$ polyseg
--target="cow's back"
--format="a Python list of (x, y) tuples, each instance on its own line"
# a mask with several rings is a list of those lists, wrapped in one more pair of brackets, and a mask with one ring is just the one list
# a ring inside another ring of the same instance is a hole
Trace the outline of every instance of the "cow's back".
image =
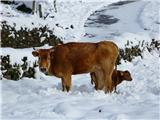
[(118, 48), (116, 44), (110, 41), (100, 41), (102, 42), (94, 43), (68, 43), (64, 45), (67, 49), (68, 48), (69, 59), (70, 60), (74, 62), (77, 61), (82, 61), (89, 62), (89, 61), (93, 63), (94, 62), (100, 61), (104, 58), (105, 59), (109, 57), (110, 57), (114, 56), (112, 57), (118, 56)]
[(55, 66), (53, 67), (56, 68), (57, 72), (64, 72), (67, 70), (71, 72), (74, 74), (86, 73), (94, 71), (94, 69), (100, 65), (99, 63), (104, 61), (107, 57), (114, 56), (114, 50), (115, 52), (117, 48), (116, 46), (113, 42), (103, 41), (104, 42), (92, 43), (69, 43), (61, 45), (59, 45), (55, 48), (54, 55), (54, 60), (51, 60), (51, 66)]
[(108, 58), (111, 57), (109, 58), (116, 57), (118, 56), (118, 48), (116, 44), (110, 41), (102, 41), (98, 43), (98, 54), (100, 58), (104, 58), (102, 57), (106, 58), (106, 57)]

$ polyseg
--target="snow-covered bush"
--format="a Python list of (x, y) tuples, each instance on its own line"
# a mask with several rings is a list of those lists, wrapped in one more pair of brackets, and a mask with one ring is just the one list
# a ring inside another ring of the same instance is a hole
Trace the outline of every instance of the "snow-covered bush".
[(36, 74), (35, 67), (37, 67), (37, 66), (36, 62), (33, 63), (33, 67), (29, 66), (28, 62), (27, 61), (27, 57), (23, 57), (22, 62), (23, 60), (23, 65), (22, 63), (21, 68), (23, 72), (22, 77), (36, 78), (35, 77), (35, 72)]
[(12, 65), (10, 62), (10, 56), (8, 55), (4, 56), (1, 56), (1, 69), (3, 77), (10, 80), (18, 80), (23, 77), (35, 78), (35, 67), (37, 66), (35, 61), (35, 63), (33, 63), (33, 66), (29, 66), (28, 62), (27, 61), (27, 57), (25, 57), (22, 59), (23, 63), (24, 64), (18, 64), (16, 63)]
[(14, 26), (6, 25), (8, 24), (4, 21), (2, 22), (1, 39), (1, 46), (4, 47), (22, 48), (38, 47), (42, 46), (46, 44), (53, 46), (57, 45), (57, 44), (62, 41), (52, 33), (54, 32), (47, 27), (47, 26), (36, 28), (30, 29), (21, 27), (20, 31), (15, 29), (16, 23)]
[(117, 60), (117, 64), (121, 64), (121, 62), (120, 62), (122, 59), (126, 61), (130, 62), (136, 57), (141, 56), (139, 57), (143, 58), (143, 55), (142, 55), (145, 49), (146, 49), (150, 52), (156, 49), (157, 50), (159, 51), (160, 49), (160, 41), (154, 39), (153, 38), (151, 43), (146, 42), (146, 44), (144, 40), (143, 41), (138, 43), (138, 45), (132, 45), (132, 42), (128, 41), (125, 45), (125, 48), (123, 49), (119, 49), (119, 56)]
[(160, 48), (160, 41), (153, 39), (152, 40), (152, 41), (150, 45), (148, 44), (147, 43), (147, 48), (150, 53), (151, 51), (157, 49), (159, 52)]
[(8, 55), (6, 56), (1, 56), (1, 69), (3, 77), (9, 79), (16, 80), (20, 79), (20, 66), (16, 64), (12, 65), (10, 63), (10, 56)]

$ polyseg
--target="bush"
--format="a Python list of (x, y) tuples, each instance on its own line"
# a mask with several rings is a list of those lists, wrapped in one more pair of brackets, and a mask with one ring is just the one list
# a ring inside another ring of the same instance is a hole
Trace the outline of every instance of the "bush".
[(11, 65), (10, 60), (10, 56), (9, 55), (5, 56), (1, 56), (1, 69), (3, 77), (10, 80), (18, 80), (23, 77), (35, 78), (35, 67), (37, 66), (35, 61), (35, 63), (33, 63), (33, 67), (29, 66), (27, 61), (27, 57), (25, 57), (22, 59), (23, 63), (22, 65), (16, 63), (13, 65)]
[(39, 47), (47, 44), (52, 45), (50, 46), (55, 46), (62, 41), (54, 35), (52, 31), (46, 26), (38, 28), (33, 28), (32, 30), (25, 28), (20, 27), (22, 28), (20, 30), (16, 30), (15, 27), (16, 25), (12, 27), (12, 26), (6, 24), (6, 21), (4, 21), (2, 22), (1, 39), (1, 46), (4, 47), (21, 48)]
[(144, 51), (146, 47), (149, 52), (150, 52), (156, 49), (157, 50), (159, 51), (160, 49), (160, 41), (153, 39), (152, 40), (150, 44), (147, 42), (146, 44), (144, 40), (141, 42), (138, 43), (140, 44), (133, 46), (132, 47), (132, 42), (127, 41), (127, 43), (125, 45), (125, 49), (119, 49), (119, 55), (117, 61), (118, 66), (120, 64), (122, 63), (120, 62), (122, 59), (126, 61), (130, 62), (136, 57), (141, 56), (139, 57), (143, 58), (142, 54)]
[(23, 71), (22, 77), (36, 78), (35, 77), (35, 67), (37, 67), (37, 66), (36, 62), (33, 63), (33, 67), (31, 67), (29, 66), (27, 61), (27, 57), (25, 57), (22, 59), (23, 63), (21, 66), (21, 67)]
[(119, 55), (120, 59), (119, 57), (120, 61), (122, 58), (123, 60), (131, 62), (132, 60), (133, 59), (138, 56), (142, 57), (142, 50), (140, 48), (140, 43), (137, 45), (130, 47), (129, 48), (129, 43), (128, 45), (129, 41), (125, 46), (125, 49), (120, 49), (119, 51)]
[(149, 44), (151, 45), (147, 44), (147, 48), (149, 52), (150, 52), (156, 49), (159, 51), (160, 49), (160, 41), (153, 39), (152, 38), (152, 42)]

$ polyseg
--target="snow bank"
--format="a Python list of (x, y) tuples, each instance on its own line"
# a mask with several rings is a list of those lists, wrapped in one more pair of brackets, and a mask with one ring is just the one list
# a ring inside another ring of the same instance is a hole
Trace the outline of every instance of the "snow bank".
[[(2, 119), (60, 119), (64, 120), (69, 119), (127, 119), (159, 119), (159, 105), (160, 85), (159, 87), (160, 79), (159, 75), (160, 73), (160, 66), (159, 51), (154, 51), (150, 53), (148, 51), (144, 51), (143, 55), (143, 59), (139, 57), (135, 58), (132, 62), (126, 62), (122, 61), (122, 64), (118, 66), (118, 69), (123, 70), (130, 70), (133, 80), (134, 81), (128, 82), (124, 82), (117, 87), (119, 94), (106, 94), (102, 91), (95, 91), (91, 82), (89, 74), (84, 74), (72, 76), (72, 90), (68, 93), (61, 91), (61, 80), (53, 76), (46, 76), (37, 69), (36, 79), (24, 78), (18, 81), (12, 81), (4, 79), (0, 81), (0, 85), (2, 85)], [(10, 54), (13, 61), (18, 62), (17, 60), (25, 54), (25, 56), (28, 56), (30, 61), (33, 61), (37, 58), (33, 58), (31, 54), (32, 49), (21, 49), (1, 48), (4, 54)], [(130, 33), (126, 33), (118, 39), (130, 39), (136, 45), (140, 39), (151, 40), (146, 36), (140, 36)], [(125, 41), (120, 40), (122, 42), (117, 43), (120, 47), (124, 48)]]
[(90, 78), (88, 74), (73, 76), (72, 85), (72, 89), (69, 93), (61, 92), (61, 81), (55, 77), (44, 76), (39, 74), (40, 77), (36, 79), (32, 79), (24, 78), (21, 80), (15, 82), (15, 81), (4, 80), (0, 81), (2, 85), (2, 119), (51, 119), (100, 119), (159, 119), (159, 97), (160, 89), (159, 85), (160, 81), (159, 75), (160, 67), (156, 64), (160, 64), (158, 60), (160, 55), (156, 53), (148, 53), (147, 50), (144, 54), (144, 59), (138, 58), (134, 59), (133, 63), (124, 63), (118, 66), (118, 69), (124, 70), (128, 69), (131, 73), (133, 78), (133, 82), (124, 82), (120, 85), (118, 87), (119, 94), (106, 94), (102, 91), (95, 91), (93, 87), (90, 82)]
[(156, 39), (160, 39), (160, 8), (159, 10), (160, 6), (160, 1), (152, 1), (148, 3), (143, 10), (140, 16), (140, 18), (142, 26), (145, 30), (150, 31), (151, 36), (155, 38)]

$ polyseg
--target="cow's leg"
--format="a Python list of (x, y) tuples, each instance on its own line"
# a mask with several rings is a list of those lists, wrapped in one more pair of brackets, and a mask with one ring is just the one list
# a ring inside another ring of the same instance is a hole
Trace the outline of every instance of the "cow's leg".
[(63, 89), (61, 90), (66, 91), (68, 92), (70, 90), (71, 86), (71, 75), (67, 75), (63, 77), (62, 82), (62, 87)]
[(66, 78), (66, 89), (68, 93), (71, 87), (71, 75), (68, 75)]
[[(114, 68), (114, 63), (112, 62), (111, 61), (110, 65), (106, 66), (107, 69), (104, 69), (104, 73), (105, 83), (105, 93), (110, 92), (114, 91), (113, 90), (112, 79), (112, 75)], [(109, 63), (109, 62), (108, 61), (108, 63)]]
[(64, 78), (61, 79), (62, 83), (62, 91), (65, 91), (66, 90), (65, 86), (65, 82)]
[(104, 75), (102, 70), (97, 70), (95, 73), (96, 78), (96, 82), (97, 86), (96, 85), (97, 90), (102, 90), (104, 87)]
[(96, 91), (98, 88), (98, 82), (96, 76), (96, 75), (93, 71), (91, 74), (90, 72), (91, 78), (91, 83), (93, 84), (94, 82), (95, 86)]
[(112, 84), (112, 80), (111, 76), (109, 72), (108, 71), (106, 75), (105, 73), (105, 93), (110, 92), (114, 91), (113, 90)]

